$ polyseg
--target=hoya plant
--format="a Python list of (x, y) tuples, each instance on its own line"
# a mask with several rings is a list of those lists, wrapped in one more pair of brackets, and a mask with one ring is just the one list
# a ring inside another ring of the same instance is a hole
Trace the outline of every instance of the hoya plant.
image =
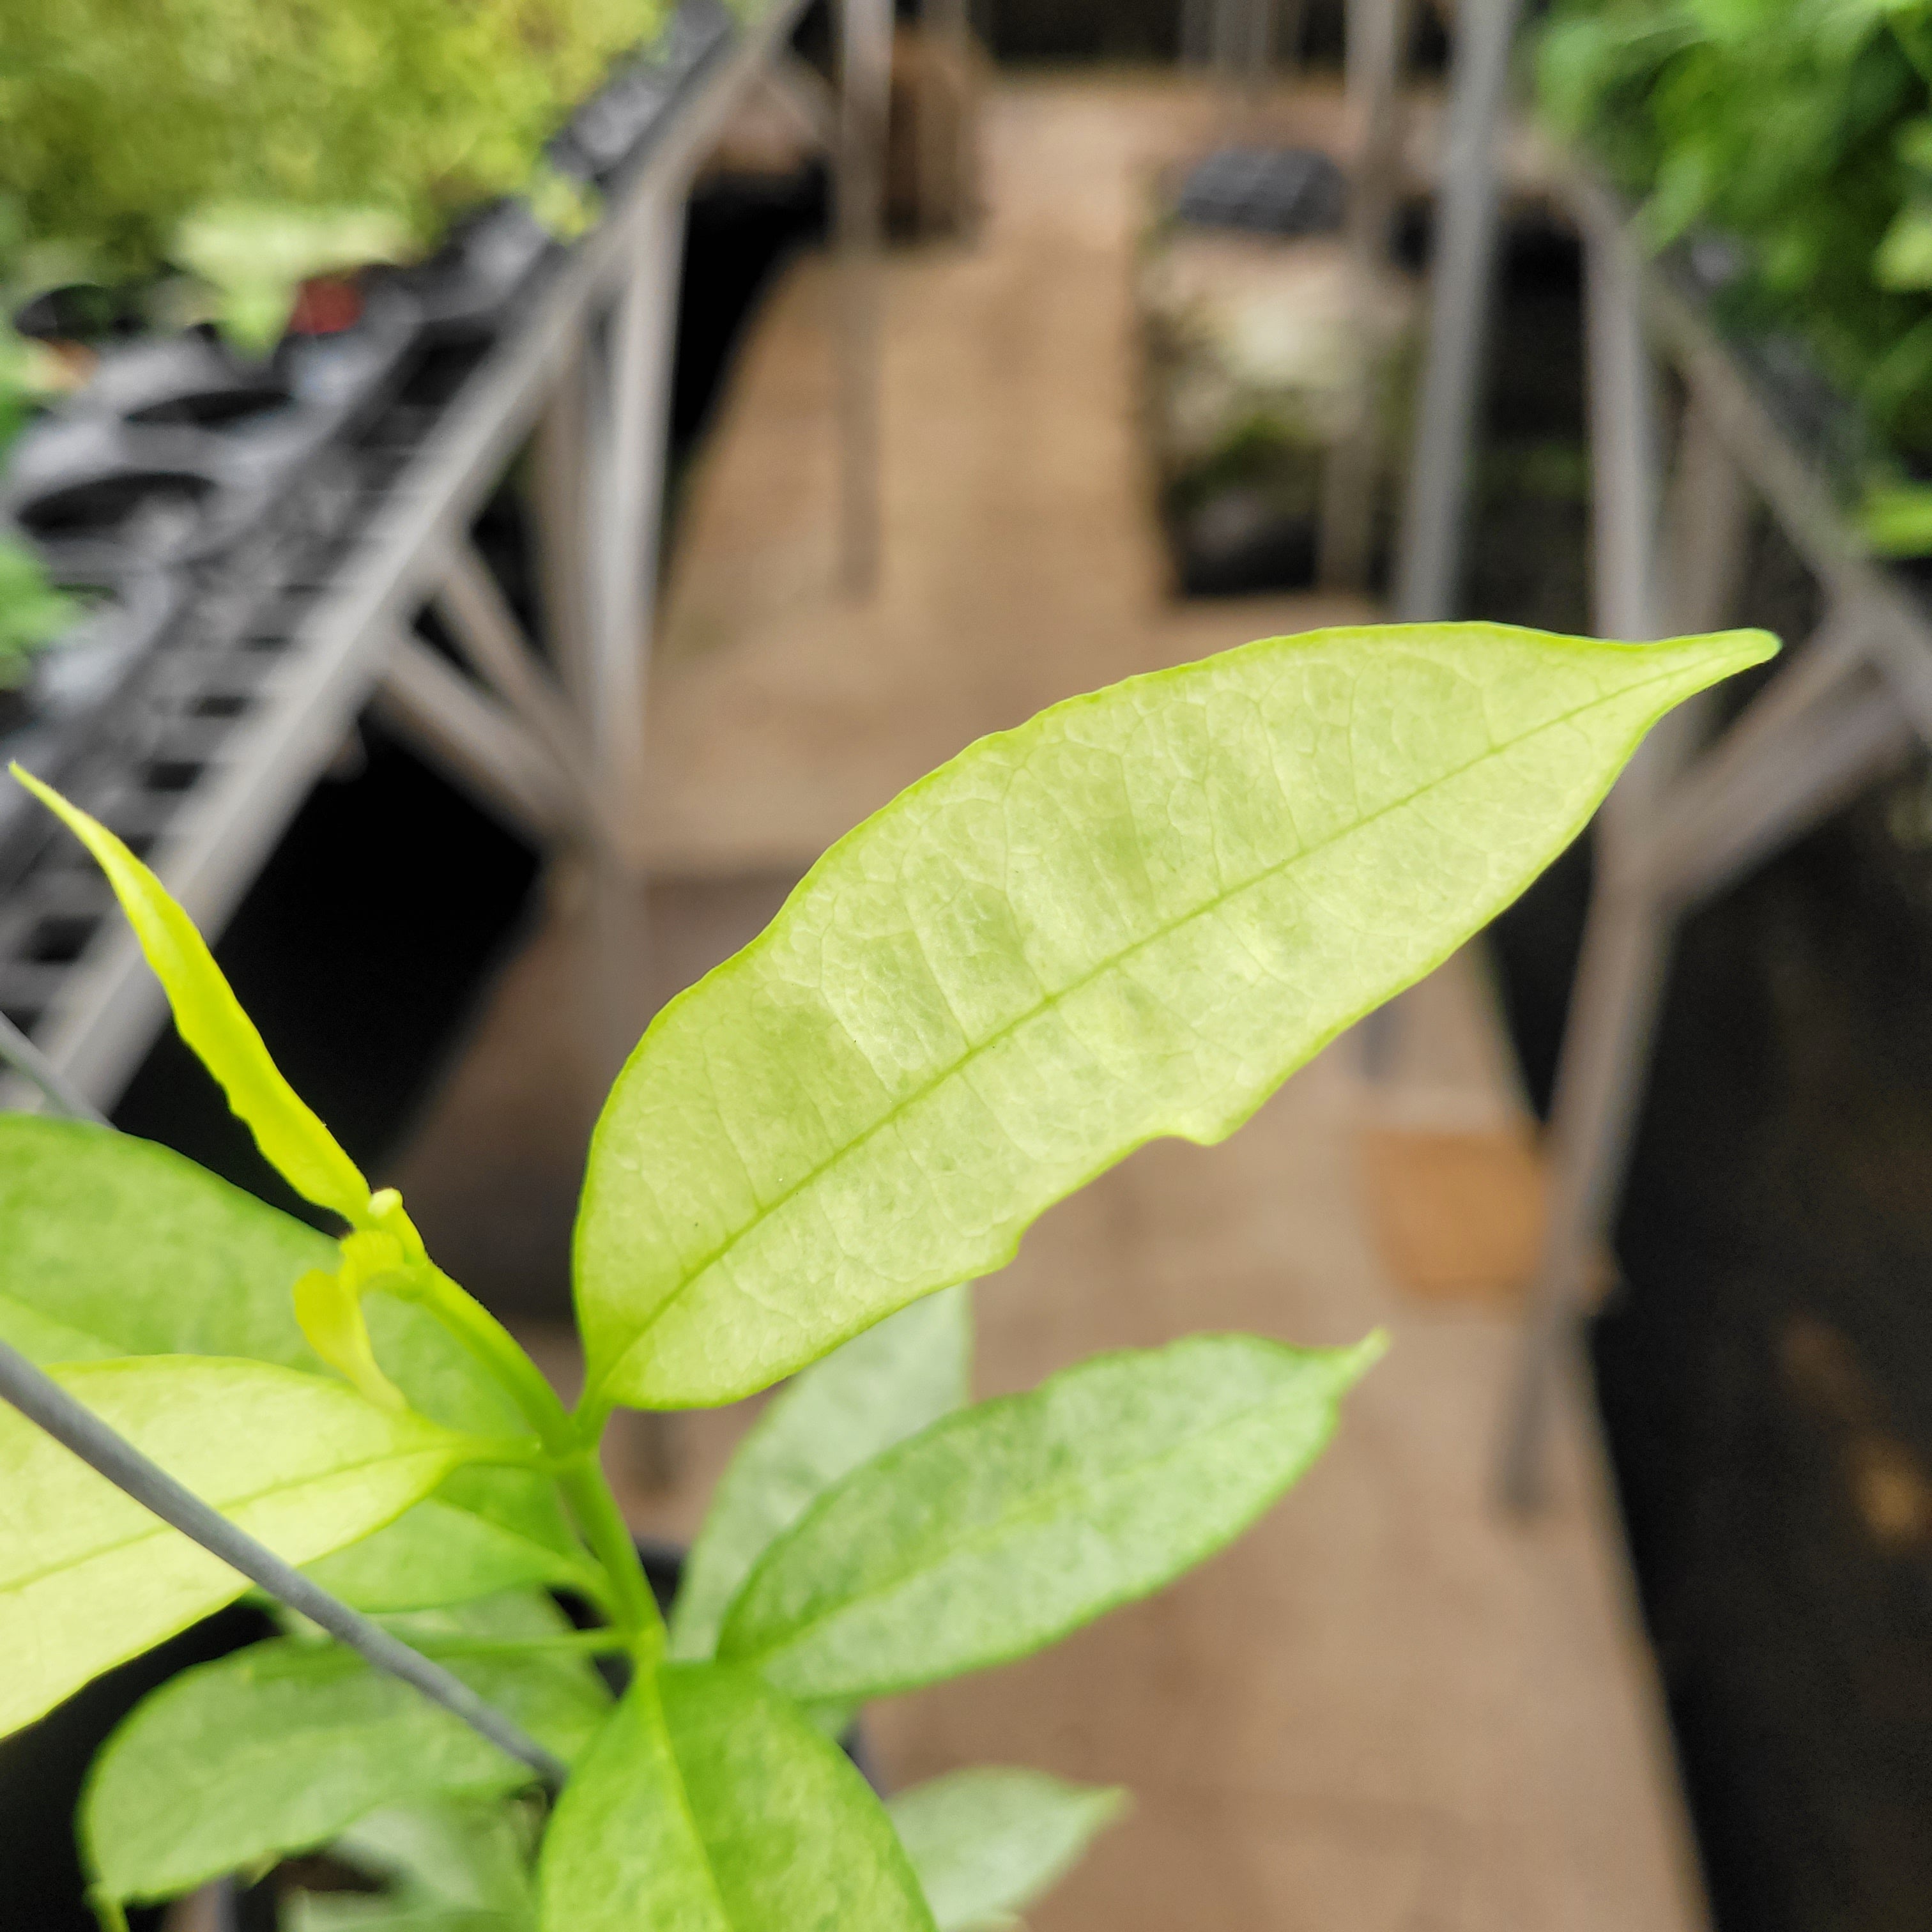
[[(1153, 1136), (1220, 1141), (1329, 1039), (1468, 939), (1575, 836), (1647, 728), (1672, 705), (1774, 648), (1757, 632), (1635, 646), (1478, 625), (1334, 630), (1270, 640), (1072, 700), (964, 751), (834, 846), (759, 938), (664, 1009), (618, 1077), (592, 1139), (573, 1256), (584, 1388), (568, 1408), (508, 1333), (437, 1267), (394, 1191), (376, 1188), (279, 1075), (185, 914), (107, 830), (23, 774), (104, 867), (194, 1047), (277, 1169), (340, 1228), (332, 1238), (238, 1192), (165, 1149), (78, 1120), (0, 1117), (0, 1337), (230, 1521), (450, 1670), (556, 1761), (558, 1790), (443, 1708), (304, 1623), (174, 1678), (134, 1709), (94, 1764), (77, 1826), (100, 1918), (322, 1846), (383, 1888), (291, 1898), (299, 1927), (584, 1932), (934, 1932), (1006, 1923), (1114, 1812), (1120, 1798), (1016, 1767), (970, 1769), (880, 1802), (837, 1743), (862, 1702), (1016, 1659), (1166, 1582), (1235, 1538), (1310, 1466), (1381, 1340), (1308, 1348), (1264, 1336), (1203, 1334), (1076, 1364), (1026, 1394), (970, 1402), (969, 1281), (1003, 1263), (1041, 1211)], [(0, 1727), (26, 1726), (94, 1677), (239, 1596), (244, 1580), (14, 1412), (0, 1406)], [(784, 1379), (724, 1479), (665, 1618), (600, 1468), (598, 1444), (612, 1412), (732, 1402)]]

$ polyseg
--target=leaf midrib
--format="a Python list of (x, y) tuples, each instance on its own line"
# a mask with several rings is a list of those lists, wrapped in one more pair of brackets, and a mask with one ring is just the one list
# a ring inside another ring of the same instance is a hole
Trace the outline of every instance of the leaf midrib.
[(748, 1217), (712, 1252), (699, 1260), (635, 1329), (608, 1368), (596, 1379), (592, 1392), (600, 1394), (664, 1317), (698, 1282), (755, 1230), (840, 1163), (854, 1155), (963, 1070), (1028, 1024), (1057, 1007), (1139, 952), (1298, 864), (1342, 843), (1388, 815), (1416, 802), (1489, 760), (1598, 710), (1684, 676), (1681, 666), (1564, 712), (1520, 736), (1491, 746), (1483, 753), (1352, 822), (1345, 828), (1254, 874), (1101, 959), (1088, 970), (1039, 1000), (956, 1057)]
[[(861, 1606), (886, 1598), (961, 1556), (969, 1556), (996, 1546), (1019, 1530), (1050, 1522), (1066, 1513), (1066, 1504), (1080, 1503), (1138, 1480), (1206, 1444), (1222, 1433), (1243, 1426), (1294, 1399), (1292, 1392), (1284, 1388), (1239, 1412), (1220, 1416), (1215, 1422), (1150, 1455), (1120, 1466), (1097, 1481), (1069, 1480), (1029, 1492), (1025, 1503), (997, 1520), (946, 1544), (938, 1561), (908, 1564), (865, 1589), (842, 1598), (832, 1607), (799, 1624), (782, 1640), (747, 1654), (746, 1660), (758, 1664), (796, 1647), (819, 1630)], [(1329, 1386), (1318, 1399), (1332, 1402), (1338, 1391)], [(986, 1404), (971, 1414), (983, 1414)]]
[[(337, 1466), (322, 1474), (280, 1481), (246, 1495), (208, 1504), (232, 1520), (234, 1513), (266, 1499), (409, 1458), (440, 1453), (447, 1460), (454, 1452), (433, 1442), (417, 1448), (376, 1454)], [(29, 1573), (0, 1581), (0, 1599), (25, 1590), (50, 1577), (155, 1539), (182, 1534), (156, 1517), (148, 1528)]]

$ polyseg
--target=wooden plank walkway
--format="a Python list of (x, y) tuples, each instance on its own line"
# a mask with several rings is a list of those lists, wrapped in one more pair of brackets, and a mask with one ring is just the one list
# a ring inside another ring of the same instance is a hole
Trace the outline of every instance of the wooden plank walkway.
[[(876, 1708), (868, 1720), (889, 1774), (908, 1781), (967, 1762), (1017, 1762), (1133, 1788), (1137, 1809), (1033, 1921), (1047, 1932), (1695, 1932), (1701, 1911), (1594, 1438), (1574, 1400), (1565, 1413), (1557, 1507), (1529, 1529), (1498, 1518), (1486, 1495), (1492, 1425), (1513, 1351), (1506, 1301), (1405, 1297), (1371, 1240), (1361, 1130), (1388, 1122), (1389, 1095), (1371, 1107), (1345, 1040), (1219, 1150), (1157, 1144), (1044, 1219), (1012, 1266), (980, 1288), (982, 1393), (1018, 1388), (1094, 1350), (1225, 1327), (1336, 1342), (1385, 1323), (1396, 1341), (1314, 1475), (1246, 1540), (1168, 1594), (1116, 1614), (1042, 1659)], [(876, 602), (855, 608), (834, 592), (827, 283), (819, 262), (796, 264), (758, 327), (683, 519), (652, 710), (656, 1000), (751, 934), (790, 878), (857, 818), (970, 739), (1076, 690), (1261, 634), (1359, 614), (1314, 598), (1183, 607), (1168, 600), (1138, 446), (1130, 280), (1150, 171), (1206, 136), (1209, 102), (1172, 80), (1003, 82), (988, 105), (991, 211), (980, 246), (905, 252), (892, 262), (886, 382), (886, 580)], [(557, 1242), (574, 1148), (512, 1140), (556, 1065), (573, 928), (561, 920), (518, 962), (401, 1175), (433, 1240), (488, 1245), (489, 1216), (548, 1161)], [(1480, 972), (1462, 959), (1414, 996), (1397, 1082), (1429, 1117), (1512, 1125), (1514, 1106)], [(688, 1536), (747, 1410), (680, 1418), (674, 1481), (647, 1487), (635, 1444), (615, 1454), (639, 1528)], [(568, 1346), (539, 1334), (567, 1382)]]

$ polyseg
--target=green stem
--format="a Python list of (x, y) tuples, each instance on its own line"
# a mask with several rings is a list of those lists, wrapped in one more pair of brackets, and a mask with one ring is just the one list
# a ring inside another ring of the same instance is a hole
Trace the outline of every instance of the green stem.
[(633, 1642), (614, 1628), (598, 1628), (538, 1637), (490, 1638), (460, 1636), (415, 1636), (412, 1641), (424, 1654), (437, 1658), (565, 1653), (596, 1654), (628, 1653), (634, 1648)]
[(440, 1270), (431, 1264), (412, 1272), (410, 1279), (412, 1297), (429, 1309), (502, 1385), (537, 1434), (547, 1454), (563, 1460), (575, 1456), (583, 1448), (583, 1438), (554, 1390), (534, 1362), (499, 1321)]
[(614, 1592), (614, 1621), (619, 1629), (635, 1640), (633, 1647), (640, 1662), (650, 1662), (662, 1652), (664, 1627), (636, 1547), (602, 1470), (595, 1447), (586, 1447), (559, 1475), (560, 1486), (593, 1555), (602, 1562)]
[(596, 1441), (574, 1420), (537, 1365), (496, 1318), (433, 1264), (424, 1263), (411, 1273), (416, 1294), (506, 1390), (539, 1437), (544, 1451), (556, 1462), (556, 1479), (582, 1534), (610, 1582), (614, 1622), (634, 1648), (655, 1655), (662, 1647), (664, 1629), (640, 1558), (597, 1459)]

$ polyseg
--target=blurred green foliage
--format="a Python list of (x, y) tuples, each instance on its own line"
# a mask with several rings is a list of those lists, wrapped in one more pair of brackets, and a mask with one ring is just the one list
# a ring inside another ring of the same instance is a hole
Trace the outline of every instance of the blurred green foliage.
[(524, 186), (547, 137), (625, 50), (654, 38), (668, 10), (663, 0), (0, 0), (0, 201), (12, 204), (0, 230), (14, 231), (14, 280), (138, 280), (170, 260), (182, 224), (214, 206), (241, 204), (315, 212), (376, 211), (400, 225), (417, 247), (428, 245), (453, 212)]
[(1795, 326), (1810, 341), (1828, 374), (1862, 405), (1872, 427), (1898, 452), (1932, 452), (1932, 0), (1562, 0), (1543, 34), (1539, 59), (1541, 99), (1558, 130), (1605, 166), (1621, 188), (1642, 200), (1644, 224), (1659, 246), (1708, 224), (1747, 244), (1752, 270), (1732, 300), (1742, 321)]

